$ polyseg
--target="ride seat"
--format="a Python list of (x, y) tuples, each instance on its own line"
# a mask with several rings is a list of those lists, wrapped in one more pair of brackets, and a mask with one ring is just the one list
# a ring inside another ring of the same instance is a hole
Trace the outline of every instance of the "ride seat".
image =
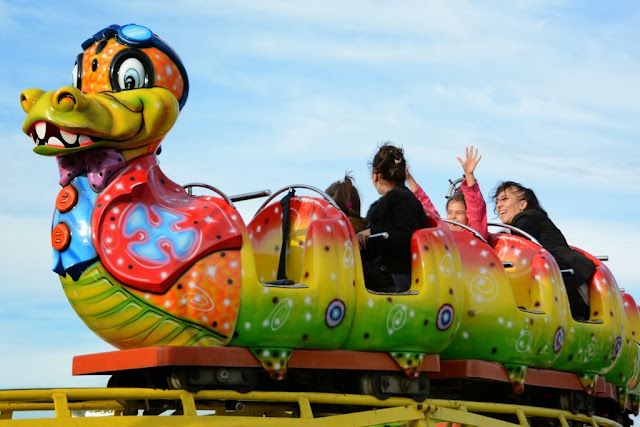
[[(283, 240), (283, 203), (279, 202), (272, 203), (260, 210), (248, 225), (249, 234), (255, 256), (257, 275), (258, 279), (266, 286), (294, 286), (304, 281), (303, 272), (307, 247), (307, 238), (309, 230), (313, 223), (325, 222), (330, 223), (343, 220), (342, 226), (347, 226), (343, 216), (340, 211), (331, 205), (328, 201), (313, 197), (302, 197), (292, 196), (288, 202), (289, 228), (287, 240)], [(284, 245), (285, 255), (281, 257)]]
[(528, 240), (521, 237), (503, 233), (497, 234), (490, 234), (488, 242), (494, 250), (502, 262), (511, 284), (516, 306), (521, 310), (536, 313), (543, 313), (544, 309), (539, 280), (533, 272), (532, 267), (535, 258), (541, 255), (543, 249), (538, 245)]

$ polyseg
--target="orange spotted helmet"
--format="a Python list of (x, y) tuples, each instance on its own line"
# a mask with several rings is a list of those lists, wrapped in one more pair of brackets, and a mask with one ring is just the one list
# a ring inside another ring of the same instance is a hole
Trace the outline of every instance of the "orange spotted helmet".
[(142, 88), (161, 87), (168, 89), (175, 95), (181, 110), (187, 100), (189, 87), (187, 73), (181, 60), (175, 51), (147, 27), (135, 24), (121, 26), (113, 24), (96, 33), (82, 44), (83, 52), (78, 55), (72, 78), (74, 86), (84, 93), (117, 92)]

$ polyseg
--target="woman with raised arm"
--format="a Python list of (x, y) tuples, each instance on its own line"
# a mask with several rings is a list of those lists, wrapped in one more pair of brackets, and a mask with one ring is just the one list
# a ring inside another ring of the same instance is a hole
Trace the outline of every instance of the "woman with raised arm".
[(589, 290), (588, 281), (596, 269), (596, 265), (584, 255), (570, 247), (562, 233), (549, 218), (546, 212), (541, 206), (534, 192), (518, 183), (511, 181), (507, 181), (499, 184), (492, 198), (495, 203), (496, 212), (504, 224), (511, 225), (520, 229), (532, 236), (547, 250), (552, 254), (561, 270), (572, 270), (572, 273), (563, 275), (564, 283), (566, 288), (573, 317), (579, 320), (585, 320), (590, 317), (589, 304)]
[[(481, 234), (484, 239), (488, 239), (487, 214), (487, 210), (485, 202), (474, 174), (475, 169), (482, 157), (475, 148), (472, 146), (465, 148), (465, 159), (458, 157), (457, 158), (463, 169), (465, 178), (461, 185), (447, 201), (446, 207), (448, 220), (455, 221), (468, 226)], [(407, 167), (407, 180), (411, 189), (423, 206), (426, 212), (432, 211), (439, 216), (438, 212), (430, 199), (411, 175)], [(449, 224), (451, 229), (457, 231), (465, 230), (454, 224)]]
[[(411, 261), (410, 248), (412, 235), (416, 230), (427, 227), (426, 216), (420, 203), (415, 196), (404, 184), (406, 177), (406, 163), (402, 149), (385, 142), (379, 149), (370, 164), (372, 171), (372, 183), (381, 196), (369, 209), (366, 218), (369, 227), (357, 234), (361, 251), (366, 287), (374, 291), (383, 292), (403, 292), (410, 289), (411, 281)], [(369, 238), (386, 232), (389, 238)]]

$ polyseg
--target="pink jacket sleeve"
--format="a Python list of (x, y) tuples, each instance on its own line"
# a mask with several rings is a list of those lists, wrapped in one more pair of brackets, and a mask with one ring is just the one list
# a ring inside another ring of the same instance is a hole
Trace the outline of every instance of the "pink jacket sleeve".
[(435, 213), (436, 217), (440, 217), (440, 215), (428, 196), (418, 184), (416, 191), (414, 193), (416, 197), (422, 205), (426, 213)]
[(467, 217), (469, 222), (468, 226), (477, 231), (486, 239), (488, 238), (487, 213), (486, 203), (485, 202), (482, 195), (477, 181), (470, 187), (466, 185), (466, 180), (462, 180), (461, 188), (465, 198), (465, 202), (467, 206)]

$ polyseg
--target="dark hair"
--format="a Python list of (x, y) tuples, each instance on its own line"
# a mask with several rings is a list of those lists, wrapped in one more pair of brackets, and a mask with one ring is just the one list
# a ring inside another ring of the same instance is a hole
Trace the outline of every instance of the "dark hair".
[(519, 200), (525, 200), (527, 203), (525, 210), (530, 209), (535, 209), (547, 215), (547, 213), (541, 206), (533, 190), (527, 188), (516, 182), (510, 181), (499, 182), (491, 198), (495, 206), (498, 194), (511, 188)]
[(373, 173), (378, 173), (386, 180), (398, 184), (403, 184), (406, 179), (406, 161), (403, 154), (403, 150), (393, 145), (389, 142), (384, 142), (379, 148), (370, 164)]
[(464, 195), (462, 191), (455, 191), (453, 195), (449, 197), (446, 203), (446, 208), (448, 209), (450, 203), (453, 202), (460, 202), (464, 205), (466, 210), (467, 207)]
[(343, 212), (348, 216), (355, 216), (360, 217), (361, 204), (359, 194), (353, 183), (353, 179), (349, 172), (346, 172), (343, 181), (337, 181), (331, 184), (325, 191), (329, 196), (333, 198)]

